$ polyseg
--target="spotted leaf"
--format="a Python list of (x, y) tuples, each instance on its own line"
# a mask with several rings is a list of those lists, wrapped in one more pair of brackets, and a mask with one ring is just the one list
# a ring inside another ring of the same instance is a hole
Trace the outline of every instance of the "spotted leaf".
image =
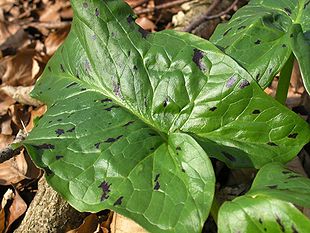
[[(280, 1), (270, 0), (251, 0), (249, 4), (237, 11), (228, 23), (220, 24), (216, 29), (210, 40), (241, 64), (263, 88), (267, 87), (276, 74), (279, 72), (293, 51), (297, 57), (301, 70), (307, 69), (310, 65), (308, 57), (300, 56), (301, 49), (308, 51), (310, 46), (301, 46), (301, 40), (296, 38), (298, 37), (290, 32), (294, 24), (300, 25), (301, 31), (305, 33), (310, 31), (310, 6), (308, 0), (284, 0)], [(302, 71), (306, 86), (309, 93), (309, 75)], [(293, 36), (295, 38), (291, 44)]]

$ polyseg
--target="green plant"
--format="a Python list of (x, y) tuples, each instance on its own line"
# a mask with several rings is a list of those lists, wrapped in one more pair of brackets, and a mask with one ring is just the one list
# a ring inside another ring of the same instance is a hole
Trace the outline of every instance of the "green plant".
[[(309, 206), (309, 181), (294, 174), (290, 178), (285, 177), (280, 164), (271, 162), (285, 163), (293, 158), (310, 139), (310, 126), (295, 114), (266, 94), (248, 72), (234, 60), (208, 41), (189, 34), (169, 30), (155, 33), (148, 33), (135, 24), (132, 9), (120, 0), (72, 1), (74, 17), (70, 34), (62, 46), (51, 59), (33, 91), (32, 95), (48, 105), (48, 111), (23, 143), (37, 165), (45, 170), (48, 183), (78, 210), (96, 212), (106, 208), (112, 209), (134, 220), (151, 232), (199, 232), (210, 211), (217, 220), (217, 203), (214, 197), (215, 177), (209, 156), (217, 158), (233, 168), (250, 167), (261, 168), (249, 193), (220, 208), (218, 221), (220, 232), (233, 232), (235, 226), (230, 216), (238, 207), (244, 230), (253, 228), (253, 218), (259, 215), (253, 213), (245, 215), (244, 208), (269, 208), (271, 202), (280, 208), (276, 214), (263, 215), (268, 232), (280, 232), (289, 225), (293, 232), (309, 232), (309, 221), (290, 202), (305, 206)], [(270, 181), (269, 172), (274, 172), (277, 178)], [(229, 214), (229, 223), (222, 219)], [(302, 202), (297, 197), (306, 198)], [(228, 228), (223, 226), (232, 223)]]

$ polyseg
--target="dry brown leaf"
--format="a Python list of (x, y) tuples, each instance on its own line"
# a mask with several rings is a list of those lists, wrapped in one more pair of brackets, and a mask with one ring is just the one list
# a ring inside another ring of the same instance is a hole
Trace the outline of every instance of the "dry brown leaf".
[(30, 92), (33, 90), (34, 86), (26, 86), (28, 87), (21, 86), (15, 87), (7, 85), (0, 88), (0, 90), (1, 90), (6, 94), (11, 97), (16, 101), (22, 104), (27, 105), (36, 106), (36, 107), (41, 105), (43, 104), (39, 101), (30, 97)]
[(139, 225), (133, 221), (119, 214), (115, 213), (114, 212), (113, 220), (111, 224), (111, 233), (126, 233), (130, 232), (141, 233), (149, 233), (145, 230)]
[(9, 208), (8, 214), (6, 222), (6, 231), (4, 232), (8, 232), (9, 229), (13, 222), (15, 221), (25, 213), (27, 209), (27, 205), (23, 199), (21, 197), (17, 191), (16, 189), (15, 191), (15, 195), (13, 199), (13, 201)]
[(92, 214), (88, 216), (84, 219), (84, 220), (82, 224), (76, 229), (71, 230), (66, 233), (93, 233), (97, 231), (99, 223), (98, 219), (96, 214)]
[(44, 105), (34, 110), (32, 110), (30, 114), (31, 114), (29, 122), (27, 126), (26, 127), (27, 132), (29, 132), (33, 129), (35, 125), (34, 124), (34, 120), (39, 117), (40, 117), (45, 113), (47, 109), (46, 105)]
[(0, 50), (4, 51), (5, 50), (10, 48), (12, 50), (16, 50), (24, 47), (28, 44), (30, 43), (28, 36), (28, 35), (23, 29), (19, 29), (15, 34), (8, 37), (5, 42), (0, 45)]
[(4, 135), (12, 135), (13, 131), (11, 127), (11, 119), (8, 114), (5, 115), (0, 117), (0, 133)]
[(155, 31), (156, 27), (156, 26), (152, 21), (145, 17), (141, 17), (137, 19), (136, 22), (139, 26), (146, 30), (148, 30)]
[(60, 10), (61, 6), (62, 5), (55, 3), (56, 4), (52, 4), (51, 2), (48, 2), (47, 6), (40, 12), (40, 16), (39, 20), (43, 22), (53, 22), (60, 21), (60, 16), (58, 12)]
[(1, 202), (1, 206), (0, 208), (3, 209), (7, 206), (9, 200), (10, 200), (14, 198), (14, 194), (13, 190), (9, 188), (4, 194), (2, 199)]
[(5, 211), (6, 210), (2, 209), (0, 211), (0, 232), (4, 232), (5, 228)]
[(108, 215), (108, 218), (104, 221), (102, 222), (100, 226), (103, 233), (110, 233), (109, 229), (110, 229), (111, 224), (113, 220), (114, 212), (112, 211), (110, 211)]
[(7, 114), (9, 107), (15, 103), (15, 100), (6, 94), (0, 89), (0, 116)]
[(2, 163), (0, 163), (0, 185), (8, 185), (15, 184), (23, 180), (29, 178), (26, 176), (28, 168), (26, 160), (24, 156), (23, 151), (20, 151), (22, 152), (18, 155)]
[(4, 21), (5, 20), (0, 20), (0, 44), (3, 44), (7, 39), (8, 38), (16, 33), (20, 28), (20, 26), (14, 24), (10, 24)]
[(6, 135), (0, 134), (0, 149), (4, 149), (5, 148), (13, 142), (14, 138), (14, 136), (12, 135)]
[(38, 62), (34, 58), (37, 52), (33, 49), (27, 49), (20, 52), (14, 56), (4, 58), (0, 63), (0, 70), (5, 70), (5, 73), (0, 73), (0, 78), (2, 74), (2, 82), (12, 86), (27, 86), (35, 84), (35, 79), (38, 75), (38, 70), (36, 69), (33, 70), (33, 67), (38, 65)]
[(51, 33), (46, 39), (45, 41), (46, 51), (47, 55), (52, 56), (57, 49), (63, 42), (67, 36), (70, 29), (70, 25), (60, 29), (55, 32)]
[[(24, 126), (28, 124), (30, 117), (30, 112), (28, 112), (28, 107), (22, 104), (16, 104), (9, 107), (9, 113), (12, 119), (12, 121), (15, 125), (16, 128), (17, 126), (17, 129), (24, 129)], [(14, 125), (12, 126), (13, 128), (14, 126)]]

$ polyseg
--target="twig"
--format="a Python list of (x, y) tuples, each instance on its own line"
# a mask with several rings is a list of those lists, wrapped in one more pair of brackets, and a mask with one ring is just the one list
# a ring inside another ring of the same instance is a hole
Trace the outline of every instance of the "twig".
[(151, 8), (143, 9), (139, 11), (135, 11), (135, 12), (137, 15), (142, 14), (148, 13), (152, 12), (156, 10), (162, 10), (160, 9), (170, 8), (174, 6), (182, 4), (191, 0), (175, 0), (177, 1), (170, 2), (155, 6), (156, 7)]
[[(0, 149), (0, 163), (1, 163), (11, 158), (18, 153), (19, 153), (20, 149), (21, 148), (18, 148), (14, 150), (11, 145), (10, 145), (3, 149)], [(17, 135), (15, 139), (12, 144), (14, 143), (18, 143), (24, 140), (25, 139), (25, 135), (22, 130), (20, 130)]]
[(238, 0), (235, 0), (228, 8), (221, 12), (217, 14), (213, 15), (209, 15), (222, 0), (215, 0), (209, 7), (206, 12), (202, 15), (193, 20), (192, 24), (191, 22), (187, 27), (185, 27), (183, 31), (187, 32), (191, 32), (192, 31), (204, 22), (208, 20), (209, 20), (221, 17), (221, 16), (226, 14), (234, 8), (238, 2)]
[(132, 9), (136, 8), (144, 4), (149, 2), (149, 0), (142, 0), (132, 5), (131, 6)]

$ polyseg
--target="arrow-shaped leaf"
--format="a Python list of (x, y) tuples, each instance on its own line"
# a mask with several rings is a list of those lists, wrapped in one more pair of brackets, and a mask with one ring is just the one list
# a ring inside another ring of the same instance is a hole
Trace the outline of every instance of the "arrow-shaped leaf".
[(65, 42), (49, 62), (32, 95), (48, 105), (48, 111), (24, 143), (36, 163), (46, 171), (48, 182), (76, 208), (85, 211), (97, 211), (107, 208), (111, 208), (136, 221), (151, 232), (200, 232), (204, 221), (207, 217), (212, 201), (214, 189), (214, 176), (211, 164), (206, 154), (193, 138), (199, 141), (209, 155), (217, 157), (232, 166), (252, 166), (259, 167), (273, 160), (289, 161), (310, 138), (309, 127), (303, 120), (265, 94), (247, 72), (240, 67), (235, 61), (208, 42), (192, 35), (170, 31), (149, 34), (135, 24), (131, 9), (121, 1), (78, 1), (72, 1), (74, 16), (71, 31)]
[[(290, 31), (293, 24), (300, 24), (304, 33), (310, 30), (310, 5), (308, 0), (284, 0), (280, 1), (268, 0), (251, 0), (249, 4), (237, 11), (236, 13), (228, 23), (219, 25), (210, 40), (219, 46), (228, 54), (238, 61), (257, 81), (263, 88), (267, 87), (273, 78), (282, 68), (293, 50), (295, 54), (296, 49), (300, 44), (291, 45), (290, 41), (292, 36)], [(309, 90), (309, 75), (304, 75), (303, 77), (307, 90)], [(304, 67), (300, 64), (306, 63), (309, 68), (308, 58), (304, 61), (298, 59), (302, 71)]]

